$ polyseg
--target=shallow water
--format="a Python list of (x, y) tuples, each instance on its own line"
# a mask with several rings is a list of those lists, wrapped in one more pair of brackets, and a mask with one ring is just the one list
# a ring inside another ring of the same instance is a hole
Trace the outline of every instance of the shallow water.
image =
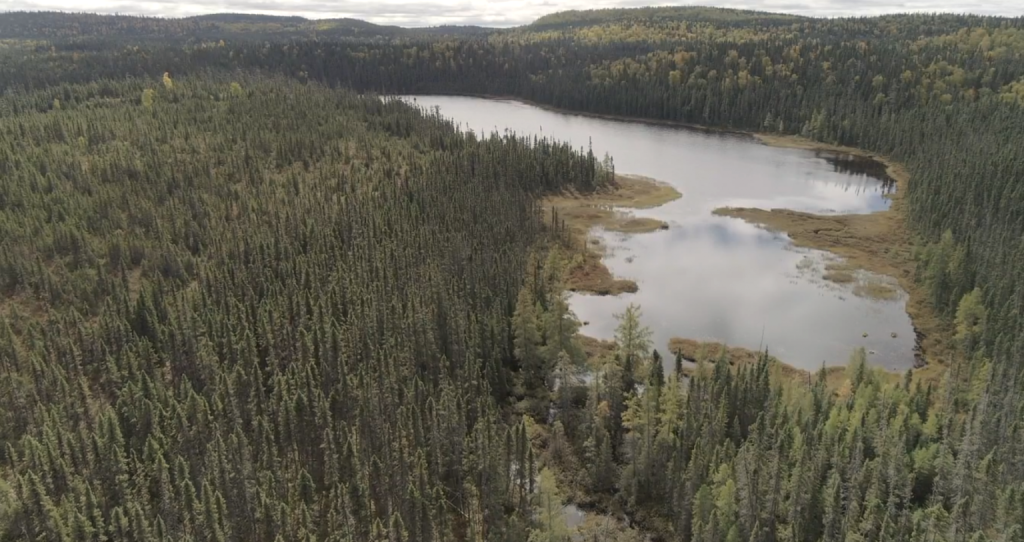
[(586, 518), (586, 513), (575, 505), (571, 504), (564, 505), (563, 511), (567, 526), (572, 531), (574, 531), (582, 525)]
[[(609, 297), (573, 294), (570, 306), (586, 325), (582, 332), (598, 338), (612, 338), (616, 324), (613, 314), (622, 312), (629, 303), (641, 304), (644, 323), (652, 328), (656, 347), (664, 352), (671, 336), (714, 341), (755, 349), (765, 345), (777, 358), (806, 369), (845, 363), (853, 348), (865, 346), (872, 362), (891, 369), (906, 369), (913, 365), (914, 332), (905, 310), (906, 294), (901, 291), (895, 300), (870, 300), (853, 295), (853, 284), (839, 286), (821, 279), (825, 264), (837, 258), (825, 252), (794, 248), (786, 235), (773, 233), (736, 219), (711, 215), (713, 209), (724, 206), (782, 208), (819, 213), (865, 213), (888, 209), (887, 194), (894, 186), (879, 163), (866, 159), (765, 146), (748, 136), (601, 119), (559, 113), (516, 102), (460, 97), (416, 96), (418, 105), (440, 108), (440, 113), (479, 133), (510, 129), (521, 135), (536, 134), (569, 141), (580, 148), (591, 145), (596, 155), (612, 154), (617, 172), (645, 175), (671, 184), (684, 194), (681, 199), (654, 209), (634, 211), (636, 215), (668, 221), (670, 230), (634, 235), (597, 232), (610, 250), (605, 262), (614, 274), (637, 281), (638, 293)], [(889, 278), (860, 272), (858, 279), (896, 284)]]

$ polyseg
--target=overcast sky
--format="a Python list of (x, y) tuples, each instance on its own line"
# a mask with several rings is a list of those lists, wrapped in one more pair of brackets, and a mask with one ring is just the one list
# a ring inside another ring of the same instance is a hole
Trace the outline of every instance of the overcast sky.
[[(377, 23), (405, 26), (430, 26), (442, 24), (472, 24), (492, 26), (510, 26), (528, 23), (542, 15), (561, 10), (640, 6), (654, 4), (656, 0), (338, 0), (82, 0), (0, 0), (0, 11), (23, 10), (53, 10), (177, 17), (222, 12), (260, 13), (278, 15), (299, 15), (310, 18), (354, 17)], [(716, 0), (713, 5), (783, 12), (815, 16), (876, 15), (881, 13), (935, 11), (1015, 16), (1024, 16), (1024, 0)], [(683, 5), (693, 2), (666, 2)]]

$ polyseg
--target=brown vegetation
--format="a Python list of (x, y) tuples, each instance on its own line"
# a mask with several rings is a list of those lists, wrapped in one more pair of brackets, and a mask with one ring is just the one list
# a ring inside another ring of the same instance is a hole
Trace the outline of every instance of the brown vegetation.
[(598, 227), (611, 231), (632, 234), (645, 233), (667, 228), (668, 224), (655, 219), (636, 217), (621, 209), (639, 209), (656, 207), (679, 198), (681, 194), (671, 186), (646, 177), (631, 175), (617, 175), (615, 185), (591, 194), (565, 193), (544, 199), (544, 207), (554, 210), (567, 227), (579, 246), (586, 246), (585, 251), (566, 269), (566, 286), (568, 290), (603, 295), (637, 292), (637, 286), (634, 281), (615, 278), (602, 261), (603, 247), (599, 240), (590, 236), (591, 229)]
[(700, 361), (715, 362), (723, 353), (727, 355), (731, 365), (740, 366), (757, 362), (759, 358), (759, 352), (739, 347), (729, 347), (723, 343), (712, 341), (700, 341), (683, 338), (672, 338), (669, 342), (668, 348), (673, 355), (680, 354), (687, 361), (696, 362)]
[[(907, 309), (918, 336), (918, 346), (924, 359), (931, 364), (941, 364), (950, 346), (946, 338), (952, 336), (949, 325), (941, 321), (928, 304), (923, 287), (914, 280), (913, 240), (905, 223), (903, 198), (910, 176), (903, 166), (878, 156), (856, 149), (819, 143), (795, 136), (757, 135), (762, 142), (775, 146), (847, 153), (874, 159), (886, 165), (888, 175), (896, 181), (898, 189), (891, 195), (892, 203), (889, 210), (863, 215), (819, 215), (782, 209), (726, 208), (716, 209), (715, 214), (739, 218), (788, 235), (797, 246), (829, 251), (846, 259), (847, 268), (828, 269), (825, 278), (838, 283), (846, 280), (851, 269), (862, 269), (895, 278), (901, 288), (909, 294)], [(892, 298), (898, 293), (886, 284), (867, 284), (856, 289), (855, 294), (870, 297)]]
[(614, 277), (606, 265), (602, 262), (600, 253), (591, 246), (567, 268), (565, 277), (566, 289), (573, 292), (580, 292), (598, 295), (618, 295), (624, 293), (634, 293), (639, 290), (636, 282), (628, 279), (622, 279)]
[[(730, 365), (736, 368), (759, 362), (760, 352), (740, 347), (730, 347), (719, 342), (707, 341), (700, 341), (682, 338), (672, 338), (669, 342), (669, 350), (673, 355), (680, 353), (685, 360), (696, 363), (701, 361), (712, 364), (718, 360), (723, 353), (727, 355)], [(814, 373), (794, 367), (774, 357), (769, 355), (772, 366), (772, 376), (783, 382), (811, 382), (814, 377)], [(845, 366), (833, 366), (825, 368), (827, 383), (830, 389), (838, 389), (844, 379)], [(684, 368), (684, 372), (691, 372), (694, 370)]]
[(586, 358), (592, 369), (598, 368), (602, 360), (609, 359), (613, 356), (616, 348), (616, 342), (609, 340), (603, 340), (580, 334), (577, 337), (584, 351)]
[(865, 298), (880, 300), (893, 300), (899, 298), (899, 293), (897, 289), (890, 285), (882, 281), (876, 280), (868, 280), (859, 283), (854, 286), (853, 291), (854, 295)]
[(831, 262), (825, 265), (825, 272), (822, 279), (838, 284), (847, 284), (855, 282), (856, 278), (853, 272), (854, 270), (850, 265), (846, 263)]
[(831, 262), (826, 264), (822, 279), (840, 285), (852, 285), (852, 293), (859, 297), (877, 300), (894, 300), (900, 297), (899, 289), (891, 280), (877, 274), (859, 273), (857, 268), (845, 261)]
[(829, 152), (839, 154), (845, 154), (872, 159), (882, 163), (887, 166), (887, 173), (899, 182), (905, 182), (910, 176), (901, 165), (884, 157), (858, 148), (839, 145), (835, 145), (817, 141), (794, 135), (759, 133), (753, 133), (752, 135), (766, 145), (783, 148), (790, 148)]

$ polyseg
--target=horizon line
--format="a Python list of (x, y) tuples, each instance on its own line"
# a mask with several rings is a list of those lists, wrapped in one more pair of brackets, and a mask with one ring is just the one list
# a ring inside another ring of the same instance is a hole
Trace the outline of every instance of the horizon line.
[(298, 19), (309, 22), (318, 21), (345, 20), (359, 21), (377, 26), (408, 29), (424, 29), (449, 27), (490, 29), (497, 30), (528, 26), (547, 16), (563, 13), (583, 13), (599, 11), (632, 11), (655, 8), (701, 8), (750, 13), (792, 16), (798, 18), (823, 20), (846, 19), (866, 19), (895, 16), (911, 16), (915, 15), (938, 16), (945, 15), (1000, 19), (1024, 19), (1024, 13), (1017, 15), (996, 15), (954, 10), (920, 11), (904, 11), (873, 14), (817, 15), (788, 12), (713, 6), (695, 4), (687, 5), (661, 5), (613, 8), (601, 8), (588, 10), (572, 9), (551, 12), (526, 22), (513, 23), (459, 22), (420, 25), (377, 22), (367, 19), (335, 13), (317, 16), (306, 13), (295, 13), (252, 11), (222, 11), (210, 13), (198, 13), (190, 15), (151, 14), (124, 12), (105, 12), (81, 10), (39, 9), (10, 9), (0, 10), (0, 16), (15, 14), (40, 14), (89, 15), (101, 17), (125, 17), (145, 19), (174, 20), (183, 20), (213, 17), (227, 15), (250, 16), (285, 19)]

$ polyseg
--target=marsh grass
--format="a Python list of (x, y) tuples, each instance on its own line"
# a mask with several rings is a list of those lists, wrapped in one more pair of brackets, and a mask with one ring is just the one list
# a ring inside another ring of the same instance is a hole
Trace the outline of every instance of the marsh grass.
[(607, 251), (600, 239), (592, 236), (591, 232), (597, 229), (627, 234), (637, 234), (648, 233), (669, 228), (668, 224), (659, 220), (631, 215), (627, 209), (643, 209), (657, 207), (681, 197), (680, 193), (670, 185), (646, 177), (631, 175), (617, 175), (615, 185), (591, 194), (565, 193), (546, 198), (542, 205), (549, 211), (553, 209), (568, 228), (577, 245), (586, 247), (581, 257), (576, 257), (566, 272), (566, 288), (571, 291), (603, 295), (613, 295), (636, 292), (638, 288), (634, 281), (614, 277), (602, 260)]
[(854, 285), (853, 293), (859, 297), (878, 300), (894, 300), (899, 298), (899, 291), (891, 285), (879, 280), (868, 280)]
[[(897, 183), (897, 192), (888, 195), (892, 202), (889, 210), (861, 215), (817, 215), (782, 209), (722, 208), (713, 211), (717, 215), (739, 218), (774, 231), (786, 233), (796, 246), (827, 251), (843, 258), (849, 269), (825, 270), (840, 281), (847, 278), (844, 272), (860, 269), (895, 278), (900, 288), (909, 294), (907, 309), (918, 336), (918, 344), (928, 367), (915, 370), (915, 378), (932, 380), (940, 378), (945, 366), (943, 362), (953, 347), (949, 338), (953, 336), (950, 324), (941, 320), (927, 301), (927, 294), (914, 277), (916, 263), (913, 256), (914, 244), (905, 221), (903, 197), (911, 177), (903, 166), (879, 156), (856, 149), (819, 143), (799, 137), (758, 134), (757, 138), (767, 145), (850, 154), (874, 159), (886, 165), (886, 174)], [(891, 285), (873, 285), (869, 283), (853, 293), (861, 296), (890, 299), (899, 294)]]
[(831, 262), (826, 264), (825, 268), (825, 272), (822, 277), (825, 280), (837, 284), (849, 284), (856, 281), (854, 270), (850, 265), (843, 262)]
[[(732, 368), (736, 369), (759, 362), (760, 352), (740, 347), (730, 347), (721, 343), (712, 341), (700, 341), (677, 337), (669, 340), (669, 349), (673, 356), (678, 352), (689, 362), (703, 362), (713, 365), (724, 353)], [(769, 355), (772, 377), (785, 384), (800, 385), (811, 385), (816, 378), (817, 371), (812, 372), (797, 368)], [(845, 366), (830, 366), (824, 368), (827, 386), (833, 390), (839, 389), (845, 379)], [(691, 366), (683, 371), (691, 374), (695, 369)]]

